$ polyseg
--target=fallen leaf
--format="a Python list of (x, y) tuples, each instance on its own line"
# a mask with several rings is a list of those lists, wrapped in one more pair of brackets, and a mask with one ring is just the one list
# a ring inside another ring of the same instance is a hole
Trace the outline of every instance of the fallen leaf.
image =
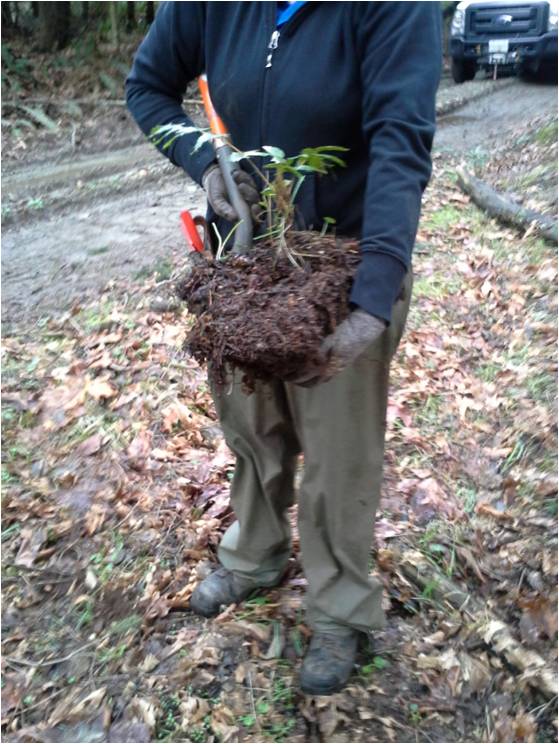
[(156, 722), (156, 715), (157, 709), (153, 702), (146, 698), (139, 696), (135, 696), (130, 702), (126, 713), (130, 716), (138, 716), (145, 724), (149, 728), (150, 732), (154, 730)]
[(430, 477), (419, 482), (411, 497), (410, 502), (416, 521), (420, 524), (425, 524), (435, 518), (445, 518), (450, 520), (454, 520), (463, 516), (463, 510), (449, 494), (448, 495), (434, 478)]
[(96, 378), (92, 380), (88, 380), (87, 385), (87, 394), (97, 400), (108, 399), (114, 397), (118, 394), (118, 390), (105, 379)]
[(15, 565), (31, 568), (43, 544), (47, 538), (47, 530), (43, 528), (34, 529), (30, 527), (24, 527), (21, 532), (21, 543), (17, 554), (14, 561)]
[(502, 521), (507, 521), (513, 519), (512, 515), (505, 511), (500, 511), (489, 504), (485, 502), (479, 502), (476, 506), (475, 510), (477, 514), (484, 516), (489, 516), (497, 520)]
[(516, 742), (536, 742), (537, 726), (536, 721), (531, 713), (519, 712), (515, 717), (513, 723), (513, 728)]
[(160, 660), (156, 656), (152, 654), (147, 654), (144, 659), (140, 665), (140, 669), (144, 672), (148, 673), (152, 671), (160, 664)]
[(191, 424), (193, 417), (191, 412), (187, 406), (179, 401), (175, 401), (162, 411), (163, 421), (163, 429), (168, 432), (171, 432), (176, 425), (180, 424), (183, 429), (188, 427), (189, 424)]
[(107, 511), (106, 507), (100, 504), (93, 504), (93, 505), (87, 514), (85, 520), (85, 525), (86, 533), (91, 536), (102, 526), (107, 516)]
[(141, 430), (132, 441), (127, 450), (127, 454), (131, 465), (137, 469), (143, 469), (146, 460), (151, 451), (152, 433), (147, 430)]
[(229, 631), (246, 635), (252, 636), (258, 640), (264, 642), (268, 641), (270, 636), (270, 626), (241, 620), (236, 621), (230, 621), (223, 624), (223, 628)]
[(103, 445), (104, 437), (100, 434), (94, 434), (84, 441), (77, 447), (76, 452), (80, 455), (84, 456), (89, 456), (94, 454), (100, 450)]
[(181, 727), (183, 730), (187, 730), (191, 726), (196, 724), (205, 718), (205, 717), (210, 711), (210, 707), (207, 700), (193, 696), (190, 696), (179, 704), (179, 709), (182, 714)]

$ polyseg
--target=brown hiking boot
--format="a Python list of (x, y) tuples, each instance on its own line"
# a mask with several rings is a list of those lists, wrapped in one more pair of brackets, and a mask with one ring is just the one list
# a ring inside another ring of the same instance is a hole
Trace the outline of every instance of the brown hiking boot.
[(190, 599), (190, 609), (197, 614), (207, 617), (218, 615), (221, 607), (240, 602), (248, 597), (254, 592), (261, 588), (252, 581), (239, 576), (222, 567), (213, 572), (196, 587)]
[(345, 686), (352, 672), (356, 657), (359, 635), (357, 631), (352, 631), (346, 635), (340, 635), (324, 632), (315, 632), (313, 636), (302, 666), (300, 677), (300, 685), (303, 692), (310, 695), (329, 695), (339, 691)]

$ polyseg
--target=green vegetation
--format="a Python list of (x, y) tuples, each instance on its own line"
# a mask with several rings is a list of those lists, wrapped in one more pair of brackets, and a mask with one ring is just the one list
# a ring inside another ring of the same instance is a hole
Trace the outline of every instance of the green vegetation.
[(433, 212), (431, 212), (425, 222), (425, 227), (433, 229), (447, 229), (455, 225), (463, 219), (463, 213), (455, 207), (448, 205), (446, 205)]
[(462, 284), (460, 277), (452, 274), (444, 275), (436, 271), (435, 273), (423, 276), (419, 275), (414, 280), (413, 295), (418, 299), (422, 298), (439, 301), (458, 292)]
[[(259, 150), (241, 151), (231, 145), (234, 151), (231, 156), (232, 163), (247, 161), (264, 185), (261, 191), (261, 206), (266, 217), (266, 231), (254, 238), (254, 241), (268, 239), (273, 241), (279, 254), (285, 255), (295, 266), (302, 265), (301, 255), (294, 252), (288, 245), (286, 235), (294, 225), (295, 211), (295, 200), (308, 175), (325, 175), (335, 167), (345, 167), (345, 162), (338, 154), (348, 151), (345, 147), (329, 145), (312, 148), (305, 148), (298, 154), (289, 158), (281, 148), (273, 146), (264, 146)], [(208, 130), (182, 124), (170, 124), (154, 127), (150, 136), (154, 144), (167, 148), (179, 137), (189, 134), (199, 133), (194, 152), (204, 144), (222, 136), (213, 134)], [(216, 255), (217, 261), (221, 258), (228, 241), (234, 235), (237, 224), (224, 240), (218, 235), (219, 245)], [(324, 217), (324, 232), (336, 222), (332, 217)], [(261, 168), (256, 165), (255, 160), (260, 158), (268, 160)]]
[(361, 666), (360, 671), (360, 676), (368, 677), (375, 673), (375, 672), (382, 671), (391, 665), (390, 664), (389, 661), (380, 656), (374, 656), (371, 662), (365, 665)]
[(535, 138), (540, 144), (547, 145), (557, 142), (558, 136), (558, 122), (559, 121), (555, 120), (540, 128), (535, 134)]
[(94, 615), (94, 602), (92, 598), (88, 597), (83, 604), (80, 604), (80, 609), (78, 609), (78, 616), (76, 624), (76, 627), (78, 630), (84, 627), (88, 626), (92, 623)]
[(168, 280), (172, 275), (174, 267), (171, 261), (167, 258), (159, 258), (154, 263), (149, 266), (145, 266), (135, 273), (134, 278), (138, 280), (142, 280), (154, 277), (157, 282)]
[(161, 706), (161, 713), (156, 723), (155, 737), (157, 741), (176, 741), (175, 735), (180, 723), (180, 714), (179, 710), (180, 700), (177, 694), (163, 695), (160, 700)]
[(408, 717), (411, 725), (416, 728), (421, 724), (422, 718), (421, 714), (419, 710), (419, 706), (415, 703), (410, 703), (408, 710)]
[(122, 643), (114, 647), (101, 651), (99, 655), (99, 662), (102, 664), (107, 664), (113, 661), (118, 660), (122, 658), (126, 652), (128, 648), (127, 644)]

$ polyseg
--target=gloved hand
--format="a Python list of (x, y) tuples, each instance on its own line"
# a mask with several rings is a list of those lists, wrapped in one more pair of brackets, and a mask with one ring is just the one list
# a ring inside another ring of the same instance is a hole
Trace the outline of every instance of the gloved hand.
[(333, 333), (324, 339), (320, 350), (324, 360), (324, 364), (303, 370), (297, 377), (288, 381), (307, 387), (314, 385), (320, 382), (326, 382), (354, 361), (386, 330), (386, 322), (360, 309), (356, 309), (339, 325)]
[[(216, 214), (231, 222), (235, 222), (240, 219), (229, 201), (226, 186), (219, 165), (213, 163), (204, 173), (202, 177), (202, 185), (207, 195), (208, 201)], [(261, 210), (259, 206), (260, 196), (253, 179), (250, 175), (241, 169), (236, 169), (233, 174), (234, 179), (238, 185), (241, 195), (250, 208), (254, 220), (258, 222)]]

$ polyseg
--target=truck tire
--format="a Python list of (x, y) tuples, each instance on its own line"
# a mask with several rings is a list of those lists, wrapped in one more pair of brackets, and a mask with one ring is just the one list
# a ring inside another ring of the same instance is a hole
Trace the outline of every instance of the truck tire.
[(477, 66), (475, 61), (465, 60), (456, 58), (452, 58), (451, 68), (451, 72), (454, 82), (458, 84), (471, 80), (475, 77)]
[(542, 60), (538, 66), (537, 72), (536, 74), (539, 81), (557, 84), (558, 76), (558, 65), (557, 60)]

